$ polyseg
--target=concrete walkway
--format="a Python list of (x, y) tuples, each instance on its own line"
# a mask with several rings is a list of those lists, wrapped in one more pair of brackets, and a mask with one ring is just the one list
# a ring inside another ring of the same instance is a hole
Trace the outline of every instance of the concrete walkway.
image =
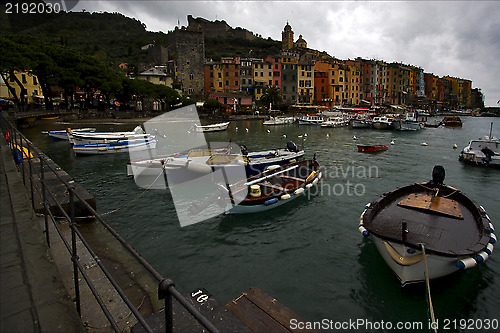
[(11, 152), (4, 139), (4, 135), (0, 132), (0, 282), (0, 332), (85, 332), (76, 310), (75, 305), (71, 300), (62, 282), (57, 268), (49, 254), (41, 224), (31, 207), (31, 202), (27, 195), (17, 168), (13, 160)]

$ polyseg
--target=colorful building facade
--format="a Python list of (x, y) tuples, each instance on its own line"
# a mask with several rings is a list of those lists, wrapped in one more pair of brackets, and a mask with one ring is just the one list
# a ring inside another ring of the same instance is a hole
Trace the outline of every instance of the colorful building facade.
[(448, 76), (440, 77), (424, 72), (422, 68), (400, 63), (389, 63), (379, 60), (357, 58), (353, 60), (339, 60), (316, 51), (307, 49), (307, 44), (301, 35), (294, 43), (294, 33), (288, 21), (282, 33), (282, 54), (268, 56), (264, 59), (246, 58), (223, 58), (218, 62), (207, 62), (205, 66), (205, 92), (237, 92), (251, 96), (255, 104), (260, 100), (267, 87), (272, 86), (278, 87), (281, 91), (282, 103), (291, 105), (332, 107), (336, 106), (399, 105), (425, 103), (429, 105), (447, 105), (451, 107), (469, 107), (472, 103), (472, 81)]
[[(17, 98), (18, 101), (24, 100), (25, 103), (38, 103), (43, 102), (44, 97), (41, 85), (36, 75), (34, 75), (26, 71), (14, 71), (14, 75), (12, 76), (8, 73), (2, 73), (2, 77), (6, 80), (0, 80), (0, 98), (14, 100)], [(11, 89), (8, 89), (10, 85)]]

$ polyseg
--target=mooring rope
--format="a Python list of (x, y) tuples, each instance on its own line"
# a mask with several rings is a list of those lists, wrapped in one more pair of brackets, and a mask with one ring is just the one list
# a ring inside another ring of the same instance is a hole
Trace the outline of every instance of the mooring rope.
[[(436, 196), (437, 196), (439, 192), (439, 188), (431, 188), (424, 185), (420, 183), (418, 183), (416, 184), (428, 190), (432, 191), (436, 191), (435, 197)], [(450, 186), (446, 186), (449, 188), (454, 190), (449, 194), (445, 195), (443, 195), (440, 197), (447, 198), (451, 196), (460, 190)]]
[(141, 193), (135, 198), (124, 205), (118, 208), (108, 212), (100, 214), (102, 216), (108, 215), (116, 212), (124, 208), (138, 199), (144, 195), (147, 191), (151, 189), (151, 188), (156, 182), (159, 178), (161, 176), (164, 174), (164, 167), (162, 167), (162, 170), (153, 182)]
[(427, 262), (425, 250), (425, 245), (421, 242), (421, 246), (424, 259), (424, 274), (426, 281), (426, 290), (427, 298), (431, 320), (431, 326), (433, 329), (435, 333), (437, 333), (438, 332), (436, 322), (433, 306), (431, 297), (430, 286), (430, 282)]

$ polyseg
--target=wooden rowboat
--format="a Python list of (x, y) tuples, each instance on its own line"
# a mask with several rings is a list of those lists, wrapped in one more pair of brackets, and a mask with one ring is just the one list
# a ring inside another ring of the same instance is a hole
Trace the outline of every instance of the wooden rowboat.
[(240, 202), (236, 205), (232, 205), (226, 209), (226, 214), (235, 214), (260, 212), (274, 208), (291, 201), (304, 193), (319, 182), (322, 176), (319, 163), (315, 159), (311, 160), (305, 160), (271, 168), (264, 172), (237, 183), (230, 186), (231, 192), (236, 196), (241, 191), (248, 191), (247, 196)]
[(444, 167), (436, 166), (433, 171), (433, 179), (427, 183), (418, 183), (398, 188), (385, 194), (377, 200), (366, 205), (360, 219), (359, 231), (366, 237), (372, 236), (377, 248), (388, 265), (397, 275), (402, 285), (425, 281), (426, 277), (429, 279), (442, 277), (459, 270), (472, 267), (485, 260), (491, 255), (496, 238), (490, 219), (483, 208), (458, 190), (450, 186), (443, 185), (444, 175)]

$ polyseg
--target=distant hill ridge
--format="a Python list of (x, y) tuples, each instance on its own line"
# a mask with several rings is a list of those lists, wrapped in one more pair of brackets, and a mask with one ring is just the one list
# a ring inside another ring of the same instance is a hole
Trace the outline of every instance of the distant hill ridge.
[[(142, 46), (149, 44), (167, 46), (168, 33), (147, 31), (147, 25), (136, 19), (127, 17), (120, 13), (63, 12), (56, 14), (37, 15), (28, 17), (24, 14), (6, 16), (3, 12), (0, 16), (0, 34), (27, 34), (39, 39), (68, 46), (93, 56), (116, 67), (121, 63), (125, 62), (134, 65), (152, 62), (151, 54), (146, 50), (141, 50)], [(262, 38), (252, 32), (242, 28), (232, 28), (224, 21), (210, 21), (200, 17), (194, 18), (188, 14), (188, 29), (196, 29), (204, 32), (206, 57), (216, 59), (222, 56), (237, 56), (246, 57), (252, 49), (252, 57), (264, 57), (270, 54), (280, 53), (281, 47), (281, 42)]]
[(205, 38), (237, 39), (242, 39), (253, 40), (259, 37), (252, 32), (246, 29), (240, 27), (234, 28), (230, 27), (224, 20), (220, 21), (218, 20), (214, 21), (210, 21), (199, 17), (194, 19), (192, 15), (188, 15), (188, 26), (194, 28), (198, 28), (204, 32)]

